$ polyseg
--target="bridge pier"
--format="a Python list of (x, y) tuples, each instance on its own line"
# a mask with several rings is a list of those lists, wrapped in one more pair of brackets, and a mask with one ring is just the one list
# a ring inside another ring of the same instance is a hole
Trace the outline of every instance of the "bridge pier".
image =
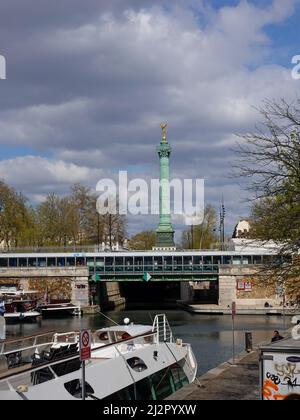
[(98, 295), (99, 303), (101, 310), (106, 310), (106, 309), (110, 310), (123, 305), (126, 303), (126, 299), (123, 297), (121, 295), (119, 282), (101, 282), (97, 284), (99, 284), (98, 291)]
[(181, 282), (180, 287), (180, 297), (181, 301), (190, 302), (192, 302), (194, 297), (194, 290), (190, 282)]
[(26, 267), (22, 268), (10, 268), (0, 271), (0, 285), (5, 286), (14, 286), (22, 289), (25, 291), (34, 290), (40, 293), (41, 297), (50, 298), (53, 300), (69, 299), (74, 304), (80, 306), (89, 306), (89, 276), (88, 269), (84, 267), (68, 267), (60, 268), (54, 267), (40, 268), (30, 268)]

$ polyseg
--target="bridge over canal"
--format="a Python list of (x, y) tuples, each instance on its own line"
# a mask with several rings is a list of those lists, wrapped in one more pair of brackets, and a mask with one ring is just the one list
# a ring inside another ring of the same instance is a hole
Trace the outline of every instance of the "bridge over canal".
[(189, 301), (226, 306), (238, 298), (238, 283), (245, 279), (249, 278), (273, 258), (277, 258), (274, 252), (269, 250), (256, 252), (252, 250), (247, 252), (227, 251), (196, 251), (98, 252), (77, 253), (65, 252), (47, 253), (43, 252), (29, 253), (0, 253), (0, 288), (15, 284), (24, 288), (32, 288), (38, 285), (56, 281), (61, 285), (68, 284), (69, 296), (75, 304), (88, 305), (92, 291), (102, 302), (104, 295), (106, 300), (117, 303), (129, 299), (132, 294), (138, 300), (140, 294), (155, 300), (158, 294), (163, 294), (167, 301), (171, 296), (174, 300)]

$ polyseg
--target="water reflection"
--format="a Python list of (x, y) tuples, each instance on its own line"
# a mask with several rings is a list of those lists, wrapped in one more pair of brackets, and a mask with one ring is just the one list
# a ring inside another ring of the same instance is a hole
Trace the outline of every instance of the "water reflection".
[[(199, 375), (232, 357), (232, 322), (230, 316), (211, 316), (191, 314), (183, 311), (176, 310), (150, 311), (136, 310), (132, 311), (126, 310), (115, 311), (107, 312), (106, 315), (118, 323), (123, 323), (123, 318), (128, 317), (133, 322), (147, 324), (151, 325), (154, 318), (157, 313), (164, 312), (167, 316), (175, 336), (184, 340), (182, 341), (191, 343), (199, 364)], [(85, 316), (81, 318), (53, 319), (42, 320), (41, 324), (8, 325), (6, 330), (9, 338), (15, 337), (53, 330), (58, 331), (69, 331), (78, 330), (82, 328), (88, 328), (95, 329), (110, 325), (109, 321), (101, 315), (94, 316)], [(270, 341), (274, 329), (283, 330), (283, 322), (282, 317), (252, 316), (236, 316), (235, 323), (236, 332), (235, 336), (237, 353), (243, 350), (245, 346), (245, 332), (250, 331), (253, 333), (253, 341), (254, 345), (263, 341)], [(286, 324), (289, 325), (289, 319)]]

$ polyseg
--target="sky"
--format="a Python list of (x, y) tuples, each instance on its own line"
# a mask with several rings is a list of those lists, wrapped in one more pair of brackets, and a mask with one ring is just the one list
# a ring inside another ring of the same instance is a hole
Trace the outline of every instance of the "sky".
[[(300, 81), (291, 78), (292, 56), (300, 54), (300, 35), (299, 31), (300, 5), (298, 0), (84, 0), (62, 0), (55, 2), (39, 0), (0, 0), (0, 54), (6, 58), (6, 80), (0, 80), (0, 178), (27, 196), (31, 202), (38, 203), (50, 192), (65, 195), (72, 184), (79, 182), (95, 188), (98, 179), (116, 177), (119, 170), (128, 170), (131, 177), (157, 178), (159, 169), (156, 149), (161, 137), (160, 122), (168, 121), (168, 139), (172, 147), (171, 178), (203, 178), (205, 182), (205, 203), (211, 203), (218, 209), (222, 193), (225, 197), (227, 233), (231, 233), (239, 218), (249, 214), (249, 193), (245, 191), (243, 181), (231, 176), (231, 167), (236, 159), (233, 150), (238, 139), (236, 134), (252, 131), (262, 118), (256, 110), (266, 98), (295, 100), (300, 90)], [(158, 217), (132, 216), (128, 219), (128, 234), (156, 227)], [(186, 227), (174, 219), (177, 232)]]

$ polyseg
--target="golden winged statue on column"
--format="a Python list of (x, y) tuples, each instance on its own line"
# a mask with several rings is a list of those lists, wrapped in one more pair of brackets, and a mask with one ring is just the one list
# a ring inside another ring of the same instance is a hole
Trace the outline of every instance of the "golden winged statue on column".
[(162, 130), (162, 140), (165, 141), (166, 141), (166, 129), (168, 125), (167, 123), (161, 123), (160, 126)]

